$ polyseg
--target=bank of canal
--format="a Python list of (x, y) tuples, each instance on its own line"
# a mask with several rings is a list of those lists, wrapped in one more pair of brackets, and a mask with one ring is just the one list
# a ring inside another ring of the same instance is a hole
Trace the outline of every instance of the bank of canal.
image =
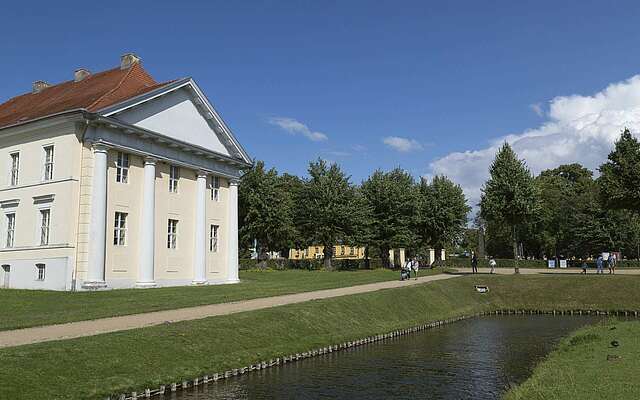
[(527, 379), (538, 362), (551, 351), (562, 337), (583, 326), (597, 322), (598, 318), (585, 316), (514, 315), (510, 316), (489, 316), (470, 319), (424, 331), (309, 359), (232, 378), (178, 393), (177, 400), (266, 399), (296, 398), (313, 399), (411, 399), (422, 398), (445, 399), (495, 399), (501, 397), (506, 389)]

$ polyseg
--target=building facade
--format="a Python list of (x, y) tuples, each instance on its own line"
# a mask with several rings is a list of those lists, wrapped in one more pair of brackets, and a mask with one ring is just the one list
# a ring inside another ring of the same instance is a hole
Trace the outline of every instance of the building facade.
[[(365, 255), (365, 247), (359, 247), (343, 245), (335, 245), (333, 248), (333, 259), (364, 259)], [(306, 259), (320, 259), (324, 258), (324, 246), (310, 246), (305, 249), (289, 249), (289, 259), (299, 260)]]
[(94, 74), (82, 69), (76, 72), (73, 80), (55, 86), (39, 81), (34, 84), (32, 92), (12, 99), (0, 106), (0, 160), (4, 160), (5, 172), (0, 178), (0, 288), (74, 290), (228, 283), (238, 282), (238, 234), (237, 189), (241, 171), (250, 165), (250, 158), (191, 77), (159, 84), (146, 72), (135, 54), (126, 54), (117, 68)]

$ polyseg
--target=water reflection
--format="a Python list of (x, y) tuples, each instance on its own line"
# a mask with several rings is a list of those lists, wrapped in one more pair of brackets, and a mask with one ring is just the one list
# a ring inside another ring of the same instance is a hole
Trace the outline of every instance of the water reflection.
[(594, 317), (512, 316), (495, 316), (469, 320), (378, 343), (369, 344), (342, 352), (329, 354), (248, 374), (200, 387), (196, 389), (165, 397), (177, 400), (262, 399), (498, 399), (508, 385), (522, 382), (529, 376), (536, 363), (553, 348), (559, 339), (579, 327), (596, 321)]

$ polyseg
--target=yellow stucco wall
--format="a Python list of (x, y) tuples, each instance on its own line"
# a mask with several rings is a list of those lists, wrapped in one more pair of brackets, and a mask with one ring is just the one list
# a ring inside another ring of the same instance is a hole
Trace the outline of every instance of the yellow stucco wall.
[[(177, 193), (169, 192), (169, 172), (171, 164), (159, 161), (156, 165), (155, 196), (155, 278), (161, 285), (163, 280), (189, 282), (193, 277), (196, 193), (196, 171), (181, 166)], [(129, 174), (127, 183), (116, 182), (116, 168), (117, 150), (109, 150), (108, 157), (109, 161), (107, 183), (108, 190), (107, 207), (106, 281), (124, 280), (135, 281), (138, 276), (139, 253), (141, 232), (141, 216), (143, 197), (144, 162), (143, 157), (129, 154)], [(211, 200), (210, 179), (207, 184), (206, 198), (207, 276), (211, 282), (222, 281), (227, 278), (225, 238), (226, 238), (228, 185), (227, 181), (221, 178), (219, 201)], [(115, 216), (116, 211), (127, 213), (127, 236), (126, 245), (122, 246), (113, 244)], [(177, 248), (169, 249), (167, 245), (168, 219), (178, 220), (177, 239)], [(218, 252), (210, 252), (208, 245), (210, 224), (219, 225)]]
[[(333, 257), (336, 259), (363, 259), (365, 254), (365, 247), (355, 247), (343, 245), (336, 245), (333, 247), (334, 253)], [(290, 249), (289, 254), (289, 259), (309, 259), (324, 258), (324, 246), (310, 246), (305, 249)]]
[[(16, 199), (20, 202), (15, 210), (16, 218), (14, 249), (5, 249), (6, 239), (6, 225), (5, 216), (6, 210), (2, 210), (2, 226), (0, 246), (0, 261), (16, 257), (16, 252), (20, 251), (20, 257), (30, 257), (37, 253), (39, 257), (60, 256), (61, 252), (66, 256), (74, 256), (75, 252), (71, 250), (60, 251), (61, 246), (69, 249), (75, 246), (79, 183), (80, 155), (81, 147), (73, 124), (43, 129), (35, 132), (4, 137), (0, 142), (0, 202)], [(50, 229), (48, 246), (39, 246), (39, 232), (40, 208), (50, 208)], [(43, 181), (43, 146), (54, 145), (54, 157), (53, 178), (49, 181)], [(10, 154), (16, 152), (20, 153), (19, 181), (17, 186), (10, 186)], [(53, 201), (39, 204), (34, 202), (35, 196), (52, 196)], [(53, 251), (50, 247), (58, 247)]]
[[(48, 127), (34, 127), (18, 134), (3, 137), (0, 141), (0, 203), (7, 205), (9, 200), (18, 200), (18, 207), (0, 208), (0, 264), (12, 264), (12, 279), (16, 279), (17, 260), (25, 260), (33, 268), (34, 260), (67, 258), (69, 276), (59, 278), (70, 282), (73, 277), (78, 288), (87, 275), (90, 236), (91, 204), (94, 156), (91, 145), (81, 142), (83, 127), (71, 121)], [(181, 166), (178, 193), (169, 193), (169, 163), (159, 161), (156, 166), (155, 279), (162, 285), (164, 280), (173, 284), (189, 284), (193, 278), (193, 264), (195, 215), (196, 171)], [(138, 276), (140, 228), (144, 169), (142, 156), (130, 154), (129, 180), (127, 184), (115, 182), (117, 149), (110, 149), (108, 153), (106, 247), (105, 277), (110, 287), (128, 287), (134, 284)], [(221, 282), (227, 279), (227, 243), (229, 182), (221, 177), (218, 202), (212, 199), (209, 177), (206, 193), (207, 278), (212, 282)], [(115, 211), (127, 213), (127, 242), (125, 246), (115, 246), (113, 242)], [(39, 219), (41, 206), (51, 209), (49, 245), (39, 246)], [(43, 183), (43, 146), (54, 145), (54, 175), (51, 181)], [(6, 250), (6, 212), (16, 212), (16, 223), (14, 247)], [(167, 224), (169, 218), (179, 220), (177, 249), (167, 249)], [(10, 153), (20, 152), (19, 184), (14, 187), (10, 186)], [(219, 225), (217, 252), (208, 252), (209, 229), (212, 224)], [(53, 201), (43, 206), (34, 204), (34, 196), (53, 196)]]

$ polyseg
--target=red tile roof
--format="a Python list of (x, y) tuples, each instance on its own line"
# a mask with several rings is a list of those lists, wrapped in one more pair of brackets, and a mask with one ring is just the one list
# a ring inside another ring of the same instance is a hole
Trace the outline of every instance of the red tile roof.
[(69, 81), (48, 87), (37, 93), (28, 93), (15, 97), (0, 105), (0, 128), (75, 109), (84, 109), (94, 112), (163, 86), (169, 83), (157, 83), (138, 62), (131, 67), (123, 70), (118, 67), (113, 69), (93, 74), (79, 82)]

